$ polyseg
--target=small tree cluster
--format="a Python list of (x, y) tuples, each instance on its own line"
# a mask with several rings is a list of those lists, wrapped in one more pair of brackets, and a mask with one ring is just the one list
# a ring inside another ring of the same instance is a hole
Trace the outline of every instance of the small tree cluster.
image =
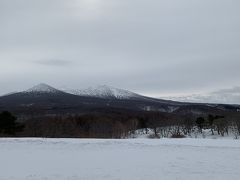
[(0, 134), (10, 135), (14, 135), (18, 132), (22, 131), (24, 127), (24, 126), (19, 123), (16, 122), (17, 118), (10, 113), (11, 112), (5, 111), (1, 113), (0, 114)]

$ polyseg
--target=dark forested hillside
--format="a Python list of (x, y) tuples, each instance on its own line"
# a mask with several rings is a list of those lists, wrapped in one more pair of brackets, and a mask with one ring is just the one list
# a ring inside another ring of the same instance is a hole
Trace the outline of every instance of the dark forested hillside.
[[(111, 96), (100, 97), (75, 95), (58, 90), (47, 85), (41, 85), (41, 91), (37, 88), (31, 88), (30, 90), (12, 94), (0, 97), (0, 111), (8, 111), (13, 114), (12, 118), (19, 124), (15, 126), (20, 128), (13, 128), (14, 122), (11, 126), (11, 132), (3, 128), (1, 132), (4, 136), (12, 136), (51, 137), (86, 137), (117, 138), (128, 137), (129, 133), (138, 129), (149, 128), (153, 129), (156, 135), (159, 127), (165, 127), (178, 126), (185, 130), (180, 132), (189, 132), (195, 126), (200, 128), (207, 127), (212, 128), (213, 122), (209, 122), (208, 116), (214, 117), (210, 120), (215, 122), (214, 127), (224, 127), (230, 122), (237, 121), (239, 114), (239, 105), (233, 105), (206, 104), (188, 103), (184, 103), (151, 98), (134, 94), (133, 98), (118, 98)], [(2, 118), (0, 123), (7, 122), (9, 118)], [(175, 128), (173, 134), (179, 134)]]

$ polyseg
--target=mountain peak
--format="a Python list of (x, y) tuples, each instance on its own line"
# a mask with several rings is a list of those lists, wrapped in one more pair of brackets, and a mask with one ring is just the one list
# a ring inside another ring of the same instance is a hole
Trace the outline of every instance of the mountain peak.
[(41, 83), (39, 84), (35, 86), (34, 86), (26, 91), (24, 92), (31, 92), (46, 93), (54, 93), (60, 91), (56, 89), (47, 84), (43, 83)]
[(120, 89), (106, 85), (100, 85), (96, 86), (90, 87), (86, 89), (74, 90), (64, 90), (67, 92), (75, 95), (86, 96), (96, 97), (103, 98), (107, 98), (124, 99), (129, 99), (133, 98), (140, 97), (140, 95), (134, 93), (127, 90)]

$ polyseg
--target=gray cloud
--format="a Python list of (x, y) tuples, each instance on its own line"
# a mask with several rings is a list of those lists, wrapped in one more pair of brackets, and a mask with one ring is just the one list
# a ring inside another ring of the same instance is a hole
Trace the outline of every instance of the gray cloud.
[(223, 0), (203, 0), (199, 1), (185, 0), (103, 0), (43, 0), (39, 1), (25, 0), (0, 0), (0, 83), (5, 86), (0, 90), (0, 94), (25, 88), (38, 83), (43, 82), (57, 86), (70, 86), (74, 88), (80, 88), (92, 85), (107, 84), (136, 91), (140, 93), (158, 96), (165, 94), (203, 92), (240, 85), (240, 68), (240, 30), (239, 11), (240, 1), (234, 0), (229, 1)]
[(44, 60), (40, 60), (34, 61), (32, 62), (35, 63), (42, 65), (51, 66), (68, 66), (73, 64), (73, 62), (67, 60), (55, 59), (48, 59)]

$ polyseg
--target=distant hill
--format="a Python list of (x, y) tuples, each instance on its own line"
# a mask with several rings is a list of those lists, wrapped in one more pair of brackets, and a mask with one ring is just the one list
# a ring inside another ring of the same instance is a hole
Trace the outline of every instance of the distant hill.
[(165, 98), (177, 101), (186, 102), (202, 103), (206, 103), (225, 104), (240, 104), (240, 87), (233, 87), (235, 88), (223, 89), (209, 93), (199, 94), (195, 94), (182, 96), (178, 96), (166, 97)]
[(196, 103), (185, 103), (173, 101), (159, 99), (143, 96), (129, 91), (111, 87), (105, 85), (83, 90), (60, 90), (43, 83), (24, 91), (10, 94), (0, 97), (0, 110), (8, 110), (14, 112), (19, 115), (45, 115), (68, 114), (78, 114), (103, 110), (107, 111), (113, 109), (137, 111), (154, 111), (170, 113), (175, 113), (188, 114), (186, 113), (198, 114), (210, 112), (235, 111), (236, 112), (240, 107), (236, 105), (202, 104)]

